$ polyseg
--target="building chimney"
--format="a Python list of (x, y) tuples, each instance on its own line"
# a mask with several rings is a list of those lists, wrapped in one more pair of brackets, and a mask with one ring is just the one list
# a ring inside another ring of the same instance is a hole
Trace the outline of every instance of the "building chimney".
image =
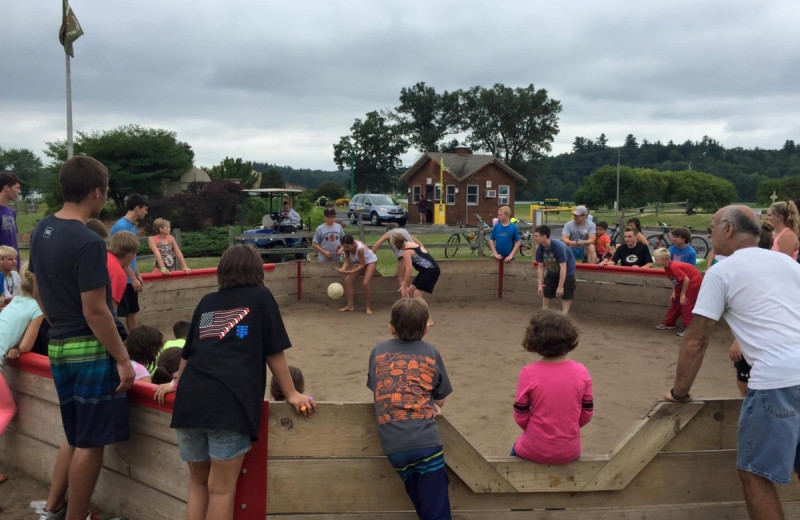
[(472, 153), (471, 149), (466, 146), (462, 145), (459, 145), (454, 148), (453, 152), (460, 156), (464, 156), (471, 155)]

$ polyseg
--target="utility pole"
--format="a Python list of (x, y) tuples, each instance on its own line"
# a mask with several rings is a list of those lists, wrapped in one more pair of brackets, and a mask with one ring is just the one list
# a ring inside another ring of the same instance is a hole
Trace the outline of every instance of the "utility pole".
[(616, 173), (616, 193), (615, 216), (615, 220), (618, 226), (621, 226), (621, 221), (619, 216), (620, 210), (620, 151), (618, 147), (618, 159)]

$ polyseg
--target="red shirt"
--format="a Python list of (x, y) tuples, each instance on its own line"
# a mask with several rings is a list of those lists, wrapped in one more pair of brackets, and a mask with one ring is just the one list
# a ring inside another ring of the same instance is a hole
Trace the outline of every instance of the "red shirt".
[(667, 267), (665, 267), (665, 272), (667, 276), (672, 282), (676, 290), (681, 290), (684, 278), (689, 277), (689, 288), (694, 289), (699, 288), (702, 282), (702, 276), (695, 266), (684, 262), (674, 261), (670, 261)]
[(117, 257), (110, 252), (107, 252), (107, 267), (111, 283), (112, 298), (115, 304), (119, 304), (124, 294), (127, 283), (127, 277)]

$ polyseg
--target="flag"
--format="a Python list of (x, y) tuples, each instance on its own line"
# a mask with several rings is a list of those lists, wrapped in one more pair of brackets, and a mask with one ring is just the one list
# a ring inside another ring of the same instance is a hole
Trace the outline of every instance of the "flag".
[(59, 33), (59, 38), (60, 42), (64, 47), (65, 52), (71, 57), (74, 57), (72, 43), (84, 34), (78, 20), (71, 9), (67, 0), (63, 0), (62, 9), (62, 24)]
[(236, 308), (227, 310), (213, 311), (202, 313), (199, 322), (199, 339), (205, 339), (214, 337), (221, 339), (246, 316), (249, 314), (249, 308)]

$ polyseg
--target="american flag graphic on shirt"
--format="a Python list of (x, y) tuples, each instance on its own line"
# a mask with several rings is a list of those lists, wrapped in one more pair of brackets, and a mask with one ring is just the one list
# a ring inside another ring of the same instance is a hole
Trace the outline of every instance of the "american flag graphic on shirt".
[(249, 308), (236, 308), (232, 309), (206, 312), (201, 314), (199, 324), (199, 339), (216, 338), (221, 339), (246, 316), (250, 312)]

